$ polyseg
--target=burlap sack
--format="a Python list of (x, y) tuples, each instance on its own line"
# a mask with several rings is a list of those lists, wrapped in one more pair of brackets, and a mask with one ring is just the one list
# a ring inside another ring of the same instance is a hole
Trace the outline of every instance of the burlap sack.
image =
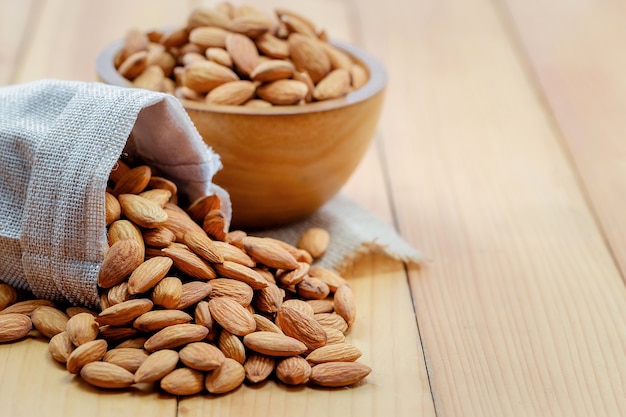
[[(192, 199), (201, 195), (217, 193), (229, 208), (227, 193), (211, 183), (213, 175), (222, 167), (219, 158), (202, 140), (180, 103), (173, 96), (137, 89), (121, 88), (95, 83), (44, 80), (37, 82), (0, 88), (0, 147), (2, 154), (0, 161), (0, 280), (17, 288), (29, 290), (39, 297), (93, 307), (98, 307), (97, 276), (106, 248), (104, 193), (109, 174), (124, 151), (148, 164), (158, 173), (176, 182), (181, 193)], [(126, 143), (132, 131), (132, 143)]]

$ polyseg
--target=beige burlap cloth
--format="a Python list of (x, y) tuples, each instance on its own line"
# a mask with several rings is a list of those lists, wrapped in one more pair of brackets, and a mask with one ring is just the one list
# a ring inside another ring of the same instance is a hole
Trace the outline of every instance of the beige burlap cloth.
[[(92, 307), (98, 307), (97, 276), (106, 248), (104, 193), (109, 175), (122, 153), (129, 153), (150, 165), (156, 173), (175, 180), (181, 193), (191, 199), (206, 194), (218, 194), (225, 203), (229, 217), (229, 200), (226, 192), (212, 183), (213, 176), (221, 167), (219, 156), (205, 144), (180, 103), (173, 96), (137, 89), (123, 88), (94, 83), (52, 80), (42, 80), (37, 82), (0, 88), (0, 261), (0, 280), (18, 288), (31, 291), (38, 297)], [(333, 237), (331, 246), (321, 262), (327, 267), (339, 268), (361, 252), (377, 249), (404, 261), (419, 263), (423, 258), (388, 226), (344, 197), (338, 196), (310, 218), (288, 227), (263, 233), (293, 242), (306, 227), (317, 226), (328, 228)]]

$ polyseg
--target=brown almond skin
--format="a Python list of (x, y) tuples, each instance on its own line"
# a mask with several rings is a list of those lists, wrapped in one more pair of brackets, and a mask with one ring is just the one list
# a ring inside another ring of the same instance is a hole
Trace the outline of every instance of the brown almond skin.
[(243, 306), (245, 307), (251, 304), (254, 294), (254, 292), (248, 284), (237, 280), (226, 278), (218, 278), (211, 281), (211, 291), (209, 295), (210, 298), (225, 297), (229, 297), (233, 299)]
[(327, 341), (326, 333), (323, 327), (315, 319), (312, 315), (308, 315), (293, 307), (287, 306), (281, 306), (277, 313), (276, 322), (285, 334), (303, 342), (310, 351), (321, 347), (325, 345)]
[(289, 251), (274, 242), (274, 241), (258, 237), (248, 236), (242, 239), (246, 253), (258, 262), (272, 268), (291, 270), (298, 268), (298, 262)]
[(130, 238), (126, 238), (116, 242), (110, 246), (106, 253), (102, 264), (99, 271), (98, 280), (98, 285), (102, 288), (109, 288), (125, 280), (143, 261), (144, 248), (139, 245), (136, 240)]
[(49, 339), (59, 333), (65, 331), (67, 322), (69, 318), (64, 312), (56, 308), (47, 306), (41, 306), (34, 310), (31, 316), (32, 326)]
[(81, 312), (71, 317), (66, 324), (66, 331), (69, 338), (74, 345), (77, 346), (96, 339), (99, 332), (99, 326), (95, 318), (92, 314), (85, 312)]
[(319, 41), (308, 36), (296, 33), (292, 33), (289, 37), (288, 41), (290, 49), (290, 55), (296, 67), (300, 71), (307, 71), (314, 83), (317, 83), (325, 77), (331, 70), (331, 65), (329, 57), (319, 45)]
[(0, 283), (0, 311), (3, 310), (10, 305), (16, 302), (17, 298), (17, 293), (15, 289), (9, 285), (4, 283)]
[(215, 271), (224, 277), (238, 280), (246, 283), (254, 290), (261, 289), (267, 287), (267, 282), (258, 272), (251, 268), (232, 261), (225, 261), (220, 264), (214, 264)]
[(121, 194), (138, 194), (146, 188), (150, 180), (152, 173), (151, 168), (145, 164), (134, 168), (124, 174), (115, 185), (112, 191), (112, 195), (117, 196)]
[(168, 220), (168, 215), (161, 206), (153, 201), (134, 194), (121, 194), (117, 197), (122, 209), (122, 214), (138, 226), (145, 228), (154, 228), (162, 225)]
[(297, 248), (303, 249), (310, 253), (314, 258), (318, 258), (323, 255), (328, 247), (330, 240), (330, 234), (324, 229), (315, 227), (306, 230), (301, 236), (297, 244)]
[(176, 351), (168, 349), (163, 349), (150, 354), (136, 371), (134, 376), (134, 380), (136, 383), (149, 382), (156, 382), (175, 369), (179, 359), (179, 355)]
[(228, 331), (222, 330), (219, 335), (218, 342), (218, 346), (220, 350), (224, 353), (227, 358), (230, 358), (235, 360), (241, 364), (245, 363), (246, 357), (246, 350), (241, 338), (230, 333)]
[(138, 257), (144, 260), (145, 252), (145, 243), (141, 231), (138, 226), (134, 224), (130, 221), (125, 219), (121, 219), (113, 222), (108, 229), (108, 242), (110, 247), (118, 241), (127, 238), (131, 238), (136, 241), (141, 249), (141, 256)]
[(192, 319), (192, 317), (184, 311), (172, 309), (174, 310), (155, 310), (149, 311), (136, 318), (132, 326), (143, 332), (147, 332), (148, 333), (157, 331), (169, 326), (177, 324), (189, 323)]
[(100, 326), (106, 325), (121, 326), (131, 323), (139, 316), (152, 309), (153, 305), (152, 301), (148, 299), (132, 299), (127, 301), (114, 305), (102, 311), (96, 319)]
[(170, 349), (185, 345), (189, 343), (203, 340), (208, 335), (208, 330), (206, 327), (194, 324), (177, 324), (165, 328), (156, 333), (147, 340), (144, 347), (148, 352), (152, 352), (163, 349)]
[(204, 375), (202, 372), (188, 368), (178, 368), (168, 374), (161, 379), (160, 385), (163, 390), (173, 395), (192, 395), (201, 392), (204, 388)]
[(67, 333), (68, 332), (61, 332), (51, 338), (48, 345), (48, 349), (50, 354), (53, 359), (60, 363), (65, 364), (69, 356), (75, 347)]
[(93, 341), (82, 344), (72, 351), (67, 358), (66, 367), (69, 372), (74, 374), (78, 374), (82, 368), (84, 366), (88, 363), (98, 361), (103, 357), (106, 352), (108, 345), (106, 341), (101, 339), (98, 339)]
[(133, 374), (127, 370), (113, 363), (96, 361), (87, 364), (81, 369), (80, 374), (83, 379), (90, 384), (101, 388), (114, 389), (127, 388), (133, 384)]
[(270, 82), (258, 87), (256, 91), (258, 96), (262, 99), (276, 105), (290, 105), (297, 104), (306, 97), (309, 90), (307, 85), (303, 82), (291, 79), (281, 79)]
[(204, 233), (200, 232), (187, 232), (183, 237), (183, 243), (188, 246), (190, 250), (202, 258), (211, 263), (220, 263), (224, 262), (224, 258), (208, 236)]
[(272, 332), (261, 331), (251, 333), (244, 336), (243, 342), (246, 347), (256, 352), (271, 356), (291, 356), (300, 354), (306, 352), (307, 348), (305, 344), (294, 338), (285, 335)]
[(342, 343), (329, 344), (318, 348), (312, 351), (305, 359), (312, 364), (316, 364), (328, 362), (353, 362), (359, 359), (362, 353), (356, 346), (344, 342)]
[(195, 342), (189, 344), (182, 348), (179, 352), (181, 362), (187, 366), (187, 367), (201, 371), (210, 371), (219, 368), (223, 363), (226, 358), (223, 352), (213, 345), (205, 342)]
[(32, 328), (32, 324), (31, 319), (28, 315), (19, 313), (7, 313), (0, 316), (0, 343), (9, 342), (21, 339), (27, 335)]
[(226, 358), (222, 365), (217, 369), (207, 374), (205, 381), (205, 386), (208, 392), (215, 394), (221, 394), (232, 391), (241, 385), (245, 378), (245, 371), (243, 366), (238, 362), (233, 359)]
[(121, 348), (117, 347), (106, 352), (103, 358), (103, 361), (115, 364), (132, 373), (136, 372), (141, 365), (147, 358), (148, 354), (145, 350), (138, 348)]
[(182, 287), (182, 293), (180, 301), (176, 308), (180, 310), (185, 309), (207, 298), (210, 293), (212, 289), (212, 284), (208, 282), (200, 281), (191, 281), (186, 283)]
[(173, 264), (172, 258), (162, 256), (149, 259), (145, 261), (134, 270), (131, 274), (128, 281), (128, 292), (132, 295), (146, 292), (152, 288), (162, 279), (166, 276)]
[(112, 223), (120, 218), (121, 212), (121, 208), (118, 201), (116, 197), (106, 191), (105, 196), (105, 215), (106, 225), (108, 226)]
[(311, 371), (310, 382), (316, 385), (327, 387), (342, 387), (352, 385), (364, 379), (371, 372), (371, 368), (365, 365), (355, 362), (329, 362), (314, 366)]
[(255, 331), (256, 327), (256, 323), (252, 314), (235, 300), (227, 297), (212, 298), (208, 305), (212, 316), (221, 327), (229, 332), (238, 336), (243, 336)]
[(161, 306), (166, 309), (174, 309), (179, 304), (183, 289), (182, 281), (176, 277), (164, 277), (154, 288), (152, 292), (152, 299), (155, 305)]
[(334, 311), (342, 317), (343, 317), (349, 327), (352, 326), (356, 318), (356, 306), (351, 288), (346, 284), (339, 286), (335, 293), (333, 299)]
[(175, 267), (189, 276), (202, 280), (209, 280), (217, 277), (215, 270), (198, 256), (189, 250), (173, 246), (171, 246), (162, 250), (164, 254), (172, 259)]
[(27, 300), (16, 302), (10, 305), (0, 312), (0, 315), (7, 314), (14, 314), (12, 313), (24, 314), (30, 317), (35, 309), (41, 306), (47, 306), (54, 307), (55, 305), (54, 303), (48, 300), (42, 299), (34, 299), (32, 300)]
[(267, 379), (273, 371), (275, 367), (275, 358), (269, 356), (256, 353), (252, 353), (246, 360), (244, 364), (245, 375), (247, 380), (252, 383), (258, 383)]
[(303, 358), (299, 356), (293, 356), (281, 360), (276, 367), (276, 377), (282, 382), (288, 385), (300, 385), (305, 383), (308, 381), (311, 374), (311, 365)]

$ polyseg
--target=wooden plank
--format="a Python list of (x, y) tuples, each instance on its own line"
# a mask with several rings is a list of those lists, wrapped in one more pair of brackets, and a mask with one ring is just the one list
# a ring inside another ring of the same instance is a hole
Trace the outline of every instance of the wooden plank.
[(181, 399), (180, 408), (180, 417), (195, 417), (224, 414), (266, 416), (356, 416), (434, 416), (433, 403), (424, 369), (422, 351), (416, 326), (405, 273), (400, 263), (378, 256), (360, 261), (348, 278), (358, 304), (357, 320), (348, 334), (348, 341), (361, 349), (363, 355), (359, 361), (372, 367), (373, 371), (364, 383), (349, 389), (321, 389), (308, 386), (293, 388), (270, 381), (258, 386), (244, 385), (234, 392), (223, 396), (202, 395)]
[(33, 10), (38, 6), (36, 0), (28, 0), (16, 2), (9, 0), (0, 0), (0, 85), (10, 84), (13, 80), (12, 78), (16, 70), (22, 51), (25, 46), (24, 44), (30, 33), (27, 29), (27, 24), (29, 19), (33, 18)]
[[(394, 106), (384, 114), (381, 129), (401, 233), (434, 260), (426, 269), (411, 272), (411, 282), (437, 413), (443, 416), (553, 416), (626, 415), (626, 401), (622, 389), (626, 374), (626, 326), (624, 322), (626, 290), (576, 180), (576, 175), (562, 149), (551, 119), (527, 74), (523, 56), (518, 55), (506, 20), (502, 20), (492, 2), (479, 0), (414, 2), (407, 0), (388, 5), (370, 1), (360, 3), (364, 45), (382, 58), (391, 72), (387, 101)], [(546, 25), (555, 24), (571, 16), (556, 13)]]

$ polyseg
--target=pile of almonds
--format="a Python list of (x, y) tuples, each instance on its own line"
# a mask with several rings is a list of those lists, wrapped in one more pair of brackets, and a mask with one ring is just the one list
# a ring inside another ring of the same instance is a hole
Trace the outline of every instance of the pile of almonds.
[(17, 291), (6, 284), (0, 284), (0, 342), (19, 340), (35, 329), (49, 340), (49, 351), (52, 357), (89, 384), (104, 388), (124, 388), (140, 383), (154, 383), (172, 395), (192, 395), (205, 391), (218, 395), (234, 390), (244, 382), (257, 383), (274, 376), (284, 384), (297, 385), (308, 383), (328, 387), (349, 386), (362, 380), (371, 372), (370, 368), (356, 361), (361, 355), (359, 349), (346, 341), (345, 334), (355, 321), (355, 304), (349, 284), (334, 271), (311, 265), (313, 261), (324, 254), (330, 238), (325, 229), (313, 228), (305, 232), (296, 246), (272, 238), (251, 236), (240, 230), (228, 231), (219, 199), (215, 196), (200, 197), (185, 209), (178, 205), (177, 185), (167, 179), (152, 174), (150, 167), (143, 165), (132, 168), (121, 161), (112, 173), (106, 195), (106, 217), (109, 245), (98, 276), (101, 310), (97, 312), (78, 306), (62, 307), (43, 299), (19, 299)]
[(156, 30), (146, 33), (136, 29), (128, 31), (122, 48), (115, 57), (114, 65), (119, 73), (138, 87), (173, 94), (179, 98), (214, 104), (265, 107), (308, 103), (342, 97), (365, 84), (368, 78), (366, 69), (348, 54), (330, 43), (325, 32), (320, 30), (306, 17), (285, 9), (275, 9), (276, 18), (267, 15), (248, 5), (235, 6), (228, 3), (222, 3), (213, 8), (200, 7), (191, 12), (186, 25), (167, 32)]

